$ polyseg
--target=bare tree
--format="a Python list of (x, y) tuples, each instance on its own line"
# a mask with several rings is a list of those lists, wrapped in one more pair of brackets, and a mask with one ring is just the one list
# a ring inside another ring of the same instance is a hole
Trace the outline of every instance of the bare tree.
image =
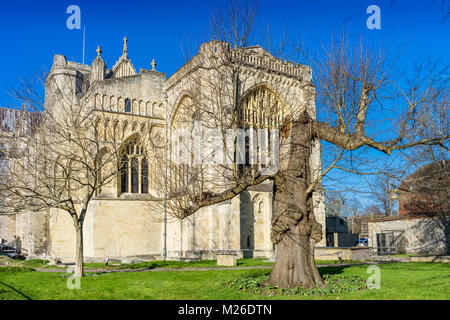
[[(443, 237), (437, 240), (442, 243), (448, 255), (450, 251), (450, 182), (449, 145), (447, 141), (438, 145), (430, 146), (419, 146), (404, 154), (406, 165), (403, 172), (404, 179), (399, 187), (399, 192), (402, 199), (401, 210), (402, 214), (414, 215), (429, 218), (423, 221), (431, 232), (439, 229)], [(437, 134), (449, 135), (449, 111), (450, 107), (448, 90), (444, 94), (424, 108), (417, 117), (417, 124), (409, 134), (424, 139)]]
[(378, 204), (385, 216), (393, 216), (396, 205), (395, 193), (397, 188), (394, 184), (395, 180), (388, 176), (382, 176), (377, 179), (371, 186), (372, 193), (374, 197), (375, 202)]
[[(66, 78), (62, 81), (46, 75), (34, 79), (40, 79), (41, 88), (24, 80), (18, 89), (14, 90), (13, 95), (20, 101), (41, 113), (41, 122), (34, 124), (32, 131), (25, 135), (14, 134), (7, 139), (8, 148), (4, 155), (10, 165), (7, 173), (0, 183), (0, 193), (4, 198), (3, 213), (35, 212), (37, 213), (47, 211), (67, 213), (72, 220), (76, 235), (75, 270), (75, 277), (83, 277), (83, 226), (90, 203), (101, 191), (104, 187), (112, 182), (120, 168), (119, 148), (122, 137), (116, 131), (106, 132), (98, 124), (105, 121), (102, 111), (96, 109), (94, 100), (96, 89), (95, 83), (89, 88), (76, 88), (76, 83)], [(38, 93), (46, 83), (46, 102)], [(74, 93), (82, 89), (86, 90), (84, 95)]]
[[(298, 96), (305, 111), (314, 101), (316, 91), (319, 119), (306, 112), (281, 112), (274, 102), (264, 105), (264, 98), (257, 112), (266, 112), (261, 118), (264, 125), (266, 119), (278, 119), (261, 128), (280, 130), (280, 144), (276, 152), (279, 162), (278, 172), (268, 174), (260, 161), (251, 161), (251, 155), (241, 151), (238, 137), (231, 140), (234, 152), (225, 156), (232, 159), (232, 163), (211, 161), (206, 157), (195, 163), (195, 146), (209, 141), (203, 134), (196, 144), (187, 138), (185, 146), (189, 161), (182, 164), (175, 164), (173, 156), (169, 165), (167, 201), (168, 210), (171, 215), (180, 219), (185, 219), (204, 207), (230, 200), (250, 186), (258, 184), (270, 179), (274, 182), (274, 212), (272, 220), (272, 242), (277, 244), (276, 263), (268, 282), (281, 287), (324, 285), (314, 261), (314, 246), (322, 237), (322, 230), (314, 215), (313, 193), (318, 188), (323, 177), (333, 168), (352, 173), (363, 172), (353, 165), (371, 155), (372, 149), (388, 155), (397, 150), (403, 150), (420, 145), (437, 145), (448, 139), (448, 133), (440, 133), (424, 138), (411, 137), (407, 134), (415, 124), (418, 112), (427, 104), (438, 99), (446, 91), (445, 70), (419, 68), (417, 73), (428, 72), (425, 78), (418, 75), (411, 83), (395, 82), (392, 66), (387, 63), (383, 52), (370, 51), (363, 45), (355, 47), (350, 46), (344, 37), (327, 48), (320, 58), (309, 61), (315, 73), (314, 83), (303, 81), (300, 85), (309, 98)], [(201, 120), (202, 130), (216, 128), (224, 150), (229, 150), (230, 141), (225, 133), (230, 129), (254, 127), (253, 113), (247, 113), (247, 104), (239, 95), (239, 88), (248, 87), (247, 76), (250, 68), (237, 57), (244, 56), (246, 51), (237, 45), (245, 45), (254, 24), (235, 17), (243, 17), (242, 12), (253, 11), (233, 3), (230, 10), (221, 10), (222, 17), (213, 16), (214, 39), (225, 41), (215, 44), (215, 49), (225, 54), (213, 55), (214, 60), (198, 55), (188, 62), (193, 69), (207, 72), (192, 72), (189, 76), (189, 97), (178, 106), (171, 122), (172, 130), (183, 128), (193, 135), (195, 124), (194, 119)], [(319, 175), (311, 166), (310, 157), (316, 140), (324, 141), (336, 147), (335, 156)], [(393, 114), (387, 119), (382, 119), (384, 135), (380, 135), (372, 116), (392, 102)], [(295, 94), (294, 85), (280, 85), (275, 88), (279, 96)], [(237, 160), (243, 152), (246, 162), (240, 165)], [(301, 48), (294, 48), (298, 53)]]
[[(433, 65), (418, 65), (416, 76), (409, 83), (397, 82), (383, 52), (370, 51), (363, 44), (353, 48), (344, 37), (335, 42), (318, 58), (309, 61), (315, 72), (313, 83), (309, 67), (298, 67), (298, 77), (273, 87), (271, 91), (253, 90), (254, 100), (239, 96), (243, 88), (251, 88), (256, 74), (248, 59), (248, 45), (253, 38), (256, 15), (252, 4), (234, 1), (229, 8), (213, 16), (211, 37), (219, 42), (208, 43), (200, 50), (207, 54), (194, 57), (186, 64), (194, 71), (185, 75), (189, 93), (172, 111), (171, 130), (184, 130), (192, 139), (172, 139), (170, 143), (184, 147), (184, 160), (180, 162), (181, 152), (168, 154), (162, 151), (163, 139), (152, 139), (158, 185), (168, 184), (152, 204), (160, 207), (164, 203), (173, 217), (185, 219), (204, 207), (230, 200), (250, 186), (259, 184), (270, 179), (274, 184), (274, 209), (271, 239), (277, 246), (276, 262), (268, 283), (283, 287), (324, 285), (314, 261), (314, 246), (323, 237), (321, 225), (315, 220), (313, 195), (324, 176), (334, 169), (356, 174), (362, 171), (353, 165), (371, 156), (371, 149), (389, 155), (395, 151), (422, 145), (429, 146), (441, 145), (449, 138), (448, 132), (435, 132), (426, 137), (410, 135), (411, 129), (422, 126), (416, 120), (426, 105), (439, 101), (448, 88), (444, 76), (447, 69), (439, 70)], [(19, 210), (32, 208), (37, 211), (50, 208), (67, 212), (73, 221), (77, 237), (76, 276), (83, 276), (83, 245), (82, 230), (89, 204), (97, 192), (111, 181), (120, 168), (120, 138), (115, 132), (107, 133), (110, 139), (101, 139), (105, 134), (98, 131), (96, 111), (88, 97), (67, 96), (64, 88), (45, 93), (52, 96), (57, 104), (45, 104), (43, 120), (39, 128), (32, 135), (14, 141), (16, 146), (8, 155), (12, 165), (9, 176), (1, 187), (7, 198), (8, 207)], [(320, 173), (311, 163), (311, 155), (320, 139), (335, 147), (334, 157)], [(280, 136), (279, 144), (255, 144), (249, 135), (229, 135), (229, 130), (252, 129), (263, 128), (260, 141), (277, 141), (268, 137)], [(392, 107), (392, 116), (382, 119), (384, 135), (380, 135), (374, 116), (389, 103)], [(290, 111), (282, 96), (295, 96), (301, 108)], [(197, 154), (195, 146), (206, 144), (208, 152)], [(268, 162), (261, 161), (262, 150), (270, 156)], [(279, 162), (278, 171), (269, 170), (275, 162)], [(316, 101), (318, 110), (318, 118), (312, 111)], [(33, 95), (29, 93), (21, 95), (29, 100)], [(165, 156), (170, 156), (170, 162), (166, 167)], [(176, 79), (168, 79), (169, 88)], [(201, 128), (196, 127), (196, 121), (201, 121)], [(302, 48), (294, 48), (293, 52), (300, 52)], [(95, 93), (95, 85), (88, 91)]]
[(344, 215), (345, 213), (345, 209), (346, 203), (344, 196), (341, 192), (326, 192), (325, 195), (325, 203), (326, 215), (331, 217), (332, 216), (336, 216), (340, 217)]

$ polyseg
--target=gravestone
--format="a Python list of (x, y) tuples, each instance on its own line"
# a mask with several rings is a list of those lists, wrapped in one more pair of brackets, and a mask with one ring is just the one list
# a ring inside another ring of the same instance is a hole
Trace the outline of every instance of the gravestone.
[(236, 255), (232, 254), (218, 254), (217, 257), (217, 265), (222, 266), (228, 266), (232, 267), (237, 266), (237, 259)]

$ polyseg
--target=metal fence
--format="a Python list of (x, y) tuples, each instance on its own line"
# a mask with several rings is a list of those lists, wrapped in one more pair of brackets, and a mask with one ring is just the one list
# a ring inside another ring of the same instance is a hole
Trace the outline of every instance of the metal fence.
[(16, 240), (13, 240), (9, 242), (7, 242), (3, 239), (0, 239), (0, 255), (5, 255), (10, 257), (14, 257), (20, 255), (21, 251), (18, 245)]
[(406, 230), (384, 230), (375, 235), (375, 240), (372, 236), (372, 245), (371, 249), (373, 255), (390, 255), (400, 253), (402, 253), (403, 249), (403, 241), (401, 241)]

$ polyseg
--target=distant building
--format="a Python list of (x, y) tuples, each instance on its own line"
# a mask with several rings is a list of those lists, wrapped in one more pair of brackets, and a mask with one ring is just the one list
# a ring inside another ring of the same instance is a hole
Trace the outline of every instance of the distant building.
[(16, 135), (23, 136), (32, 132), (37, 126), (42, 118), (42, 114), (38, 112), (27, 111), (24, 105), (21, 109), (16, 109), (0, 107), (0, 173), (4, 172), (8, 167), (8, 161), (5, 156), (5, 151), (9, 146), (8, 142), (11, 135)]
[(16, 109), (0, 107), (0, 132), (4, 132), (15, 133), (22, 135), (28, 133), (34, 129), (39, 122), (41, 118), (41, 113), (37, 112), (27, 111), (24, 106), (22, 109)]
[(356, 241), (359, 241), (359, 236), (356, 234), (349, 233), (347, 219), (342, 217), (336, 216), (327, 216), (326, 219), (326, 247), (350, 247), (355, 245)]
[[(28, 111), (23, 107), (20, 109), (16, 109), (0, 107), (0, 179), (5, 176), (5, 175), (9, 169), (9, 162), (6, 156), (6, 150), (11, 147), (9, 143), (11, 136), (15, 134), (21, 136), (25, 135), (33, 131), (39, 123), (42, 117), (41, 113)], [(0, 215), (0, 241), (9, 241), (13, 240), (16, 233), (16, 215)], [(2, 206), (2, 202), (0, 198), (0, 207)]]
[(347, 219), (337, 216), (329, 216), (327, 217), (326, 218), (326, 228), (327, 232), (334, 233), (334, 232), (343, 233), (347, 233), (348, 231)]
[(399, 204), (399, 217), (391, 217), (376, 218), (369, 221), (369, 246), (373, 246), (378, 254), (389, 254), (402, 253), (422, 255), (431, 255), (450, 254), (450, 244), (449, 181), (449, 166), (448, 162), (428, 164), (420, 168), (403, 180), (398, 190)]
[(399, 214), (402, 216), (416, 216), (421, 215), (429, 216), (438, 215), (449, 210), (449, 201), (448, 197), (450, 165), (448, 161), (445, 163), (433, 163), (425, 165), (403, 180), (398, 190), (399, 204)]

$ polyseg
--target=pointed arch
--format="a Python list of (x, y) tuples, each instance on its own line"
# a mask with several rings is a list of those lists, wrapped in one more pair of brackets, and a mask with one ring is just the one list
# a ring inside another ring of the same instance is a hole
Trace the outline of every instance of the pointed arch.
[[(169, 121), (170, 127), (173, 127), (174, 120), (175, 120), (177, 116), (179, 116), (180, 111), (185, 113), (190, 110), (183, 110), (183, 106), (185, 108), (190, 106), (194, 107), (194, 103), (195, 99), (194, 98), (188, 91), (184, 90), (180, 92), (174, 104), (172, 104), (176, 107), (172, 110), (171, 116), (170, 114)], [(192, 108), (189, 112), (193, 113), (195, 108)]]
[(130, 99), (129, 98), (125, 98), (124, 107), (124, 112), (127, 113), (133, 113), (132, 108), (132, 103)]
[(240, 99), (238, 111), (239, 127), (245, 130), (245, 136), (244, 145), (240, 152), (244, 152), (245, 158), (243, 162), (238, 164), (238, 171), (243, 173), (246, 168), (254, 167), (259, 170), (265, 167), (274, 160), (272, 158), (275, 149), (274, 138), (278, 131), (287, 123), (293, 119), (292, 109), (282, 96), (265, 83), (261, 83), (252, 87), (245, 92)]
[(152, 108), (151, 103), (152, 102), (148, 101), (145, 104), (145, 115), (149, 116), (153, 116)]
[(112, 96), (110, 96), (109, 101), (110, 99), (109, 103), (110, 109), (112, 111), (118, 111), (117, 104), (117, 100), (116, 100), (114, 95)]
[(149, 191), (149, 163), (145, 149), (145, 147), (140, 134), (135, 133), (126, 139), (122, 145), (119, 152), (120, 161), (120, 165), (118, 177), (118, 188), (121, 193), (135, 193), (147, 194)]
[(249, 126), (261, 128), (270, 128), (279, 129), (286, 123), (293, 118), (293, 111), (291, 107), (282, 96), (267, 83), (261, 83), (248, 89), (241, 97), (239, 101), (239, 117), (243, 126)]
[(125, 108), (124, 107), (124, 101), (123, 97), (118, 97), (117, 100), (117, 111), (120, 112), (124, 112)]

